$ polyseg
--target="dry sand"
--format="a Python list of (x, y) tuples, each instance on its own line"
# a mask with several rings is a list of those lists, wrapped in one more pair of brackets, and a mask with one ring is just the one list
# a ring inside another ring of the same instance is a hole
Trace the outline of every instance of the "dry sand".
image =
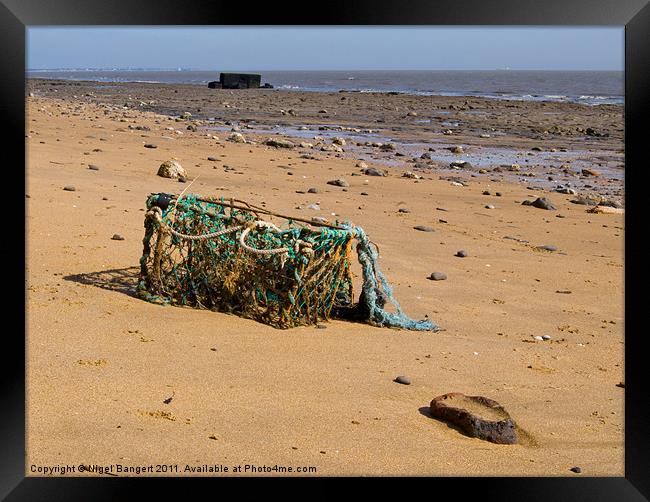
[[(492, 181), (494, 174), (465, 176), (467, 187), (439, 179), (440, 173), (423, 170), (421, 181), (400, 177), (408, 166), (390, 165), (388, 177), (350, 176), (359, 170), (353, 157), (312, 151), (317, 160), (301, 159), (300, 151), (226, 142), (227, 132), (188, 131), (185, 123), (141, 108), (124, 110), (104, 100), (53, 97), (32, 87), (36, 94), (27, 98), (27, 374), (26, 475), (34, 475), (32, 467), (71, 465), (128, 466), (171, 465), (167, 472), (189, 475), (185, 467), (229, 466), (227, 474), (244, 475), (244, 465), (318, 468), (315, 475), (538, 476), (576, 476), (568, 469), (579, 465), (584, 476), (624, 476), (624, 390), (616, 385), (624, 381), (623, 290), (623, 214), (587, 214), (587, 206), (571, 204), (572, 195), (527, 190), (522, 182)], [(151, 304), (133, 297), (142, 245), (145, 198), (152, 192), (180, 193), (188, 185), (155, 176), (161, 162), (176, 157), (195, 180), (190, 192), (246, 199), (282, 213), (348, 219), (362, 227), (381, 250), (380, 263), (406, 313), (419, 320), (426, 315), (445, 329), (437, 333), (401, 331), (339, 321), (328, 322), (326, 330), (309, 327), (281, 330), (225, 314)], [(426, 415), (431, 398), (451, 392), (486, 396), (499, 402), (532, 439), (531, 444), (497, 445), (469, 437)], [(548, 211), (520, 204), (541, 195), (551, 199), (559, 210)], [(347, 193), (325, 182), (341, 176), (351, 183)], [(604, 140), (612, 152), (622, 149), (622, 139), (613, 135)], [(291, 108), (280, 100), (296, 100), (296, 94), (278, 93), (275, 108)], [(445, 282), (427, 279), (434, 270), (448, 274)], [(409, 387), (392, 381), (398, 375), (407, 375), (413, 383)], [(508, 136), (511, 143), (537, 140), (516, 134)], [(433, 233), (415, 231), (415, 224), (435, 227)], [(554, 253), (535, 248), (548, 243), (559, 248)], [(261, 140), (268, 136), (241, 131), (249, 138)], [(319, 187), (319, 194), (298, 194), (310, 187)], [(449, 144), (468, 144), (460, 136), (449, 139)], [(466, 259), (453, 256), (460, 248), (469, 251)], [(321, 211), (304, 209), (310, 203), (320, 203)], [(149, 126), (150, 131), (129, 129), (129, 125)], [(583, 107), (596, 120), (595, 108)], [(545, 342), (533, 336), (551, 335)], [(225, 173), (223, 164), (237, 168)]]

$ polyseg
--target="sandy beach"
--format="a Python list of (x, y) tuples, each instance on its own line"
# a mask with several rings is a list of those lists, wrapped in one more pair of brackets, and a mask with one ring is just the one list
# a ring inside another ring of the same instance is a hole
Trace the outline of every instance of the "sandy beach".
[[(112, 475), (277, 475), (283, 472), (253, 472), (244, 466), (293, 467), (295, 476), (624, 476), (624, 348), (623, 303), (624, 171), (622, 106), (512, 101), (476, 98), (347, 92), (324, 93), (271, 90), (215, 90), (193, 85), (123, 84), (27, 80), (26, 246), (27, 250), (26, 476), (43, 466), (154, 466), (154, 472), (108, 472)], [(145, 200), (153, 192), (180, 194), (192, 182), (189, 193), (239, 198), (284, 214), (353, 221), (380, 247), (380, 264), (405, 312), (415, 319), (430, 318), (443, 328), (437, 333), (394, 330), (334, 319), (324, 329), (305, 327), (282, 330), (227, 314), (148, 303), (135, 297), (144, 231)], [(451, 391), (498, 400), (527, 435), (518, 445), (500, 445), (470, 437), (427, 414), (431, 399)], [(188, 172), (187, 183), (156, 176), (161, 162), (176, 158)], [(275, 148), (263, 144), (270, 137), (293, 141), (294, 148)], [(557, 209), (548, 211), (521, 202), (548, 198)], [(367, 176), (358, 163), (387, 172), (386, 176)], [(339, 177), (350, 183), (347, 189), (326, 184)], [(429, 280), (432, 271), (445, 273), (447, 280)], [(408, 375), (410, 386), (393, 382), (398, 375)], [(248, 142), (228, 141), (234, 129)], [(589, 212), (598, 199), (607, 212)], [(431, 226), (433, 233), (414, 230), (417, 225)]]

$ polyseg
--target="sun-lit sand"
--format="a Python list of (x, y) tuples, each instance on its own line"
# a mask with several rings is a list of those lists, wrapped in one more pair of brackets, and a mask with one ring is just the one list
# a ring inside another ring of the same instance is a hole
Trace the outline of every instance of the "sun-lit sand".
[[(127, 90), (110, 104), (72, 89), (64, 96), (46, 92), (43, 84), (27, 99), (26, 240), (27, 253), (26, 474), (32, 465), (177, 466), (153, 475), (214, 475), (200, 466), (230, 466), (229, 475), (237, 465), (316, 467), (316, 475), (575, 476), (569, 468), (579, 466), (584, 476), (623, 476), (624, 468), (623, 259), (624, 214), (591, 214), (585, 205), (572, 204), (573, 195), (527, 189), (527, 181), (497, 173), (420, 171), (420, 180), (401, 177), (412, 165), (381, 163), (368, 156), (341, 155), (310, 149), (271, 148), (260, 143), (270, 135), (241, 130), (256, 145), (227, 142), (229, 130), (187, 130), (188, 123), (149, 111), (135, 87), (131, 108), (123, 109)], [(349, 220), (362, 227), (380, 249), (380, 264), (405, 312), (417, 320), (426, 316), (444, 328), (438, 333), (402, 331), (332, 320), (324, 330), (307, 326), (283, 331), (227, 314), (151, 304), (134, 297), (142, 248), (145, 201), (150, 192), (180, 193), (188, 185), (156, 176), (159, 164), (174, 157), (188, 170), (191, 193), (241, 198), (281, 213)], [(498, 401), (533, 440), (530, 444), (499, 445), (472, 438), (427, 415), (432, 398), (450, 392), (484, 396)], [(334, 108), (339, 97), (315, 94), (299, 108), (298, 94), (270, 92), (256, 112), (242, 93), (221, 94), (233, 107), (219, 109), (224, 120), (257, 116), (265, 123), (320, 124), (377, 115), (381, 111), (363, 112), (374, 103), (365, 95), (355, 112)], [(575, 146), (580, 139), (568, 136), (481, 138), (477, 132), (456, 137), (415, 127), (412, 116), (402, 133), (472, 149), (502, 145), (525, 152), (535, 145), (558, 148)], [(580, 115), (577, 105), (566, 105), (567, 123), (590, 128), (599, 115), (594, 108)], [(388, 177), (358, 176), (361, 157), (370, 166), (388, 170)], [(550, 211), (520, 204), (538, 197), (549, 198), (558, 210)], [(481, 100), (507, 125), (505, 102)], [(464, 101), (447, 97), (423, 102), (411, 96), (408, 107)], [(613, 156), (623, 147), (621, 135), (602, 140)], [(351, 185), (346, 191), (325, 182), (342, 177)], [(280, 115), (277, 110), (295, 107), (303, 117)], [(434, 271), (446, 273), (448, 280), (428, 280)], [(393, 382), (397, 375), (408, 375), (410, 386)], [(462, 176), (467, 186), (439, 177)], [(431, 226), (435, 232), (414, 231), (416, 225)], [(321, 107), (338, 118), (321, 118)], [(295, 193), (316, 186), (320, 193)], [(611, 122), (623, 120), (608, 108)], [(389, 128), (392, 118), (374, 127)], [(552, 244), (556, 252), (537, 248)], [(409, 110), (400, 103), (400, 118)], [(315, 159), (300, 158), (307, 150)], [(321, 210), (306, 209), (316, 202)]]

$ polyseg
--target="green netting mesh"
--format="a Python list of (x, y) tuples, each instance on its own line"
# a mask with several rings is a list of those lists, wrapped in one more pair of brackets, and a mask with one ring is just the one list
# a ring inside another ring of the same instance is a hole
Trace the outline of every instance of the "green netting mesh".
[[(264, 209), (251, 206), (241, 201), (204, 198), (194, 195), (186, 195), (180, 198), (164, 194), (152, 194), (148, 199), (138, 295), (148, 301), (190, 306), (235, 314), (281, 328), (312, 324), (329, 319), (333, 313), (350, 311), (353, 295), (350, 259), (354, 242), (363, 270), (363, 291), (359, 305), (354, 306), (357, 318), (360, 311), (364, 320), (377, 325), (423, 330), (437, 330), (431, 321), (412, 321), (403, 314), (377, 264), (377, 255), (362, 229), (347, 224), (315, 227), (300, 224), (294, 219), (275, 214)], [(266, 220), (270, 214), (286, 219), (285, 228), (280, 228)], [(382, 309), (386, 299), (397, 308), (397, 313), (390, 313)]]

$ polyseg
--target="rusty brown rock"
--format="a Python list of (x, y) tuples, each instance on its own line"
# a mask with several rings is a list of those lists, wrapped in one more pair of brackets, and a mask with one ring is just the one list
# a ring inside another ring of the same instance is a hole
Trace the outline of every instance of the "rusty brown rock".
[(434, 418), (450, 422), (459, 427), (470, 436), (500, 444), (517, 444), (517, 427), (514, 421), (500, 404), (493, 400), (482, 396), (469, 396), (455, 392), (442, 395), (433, 399), (430, 404), (430, 414)]

